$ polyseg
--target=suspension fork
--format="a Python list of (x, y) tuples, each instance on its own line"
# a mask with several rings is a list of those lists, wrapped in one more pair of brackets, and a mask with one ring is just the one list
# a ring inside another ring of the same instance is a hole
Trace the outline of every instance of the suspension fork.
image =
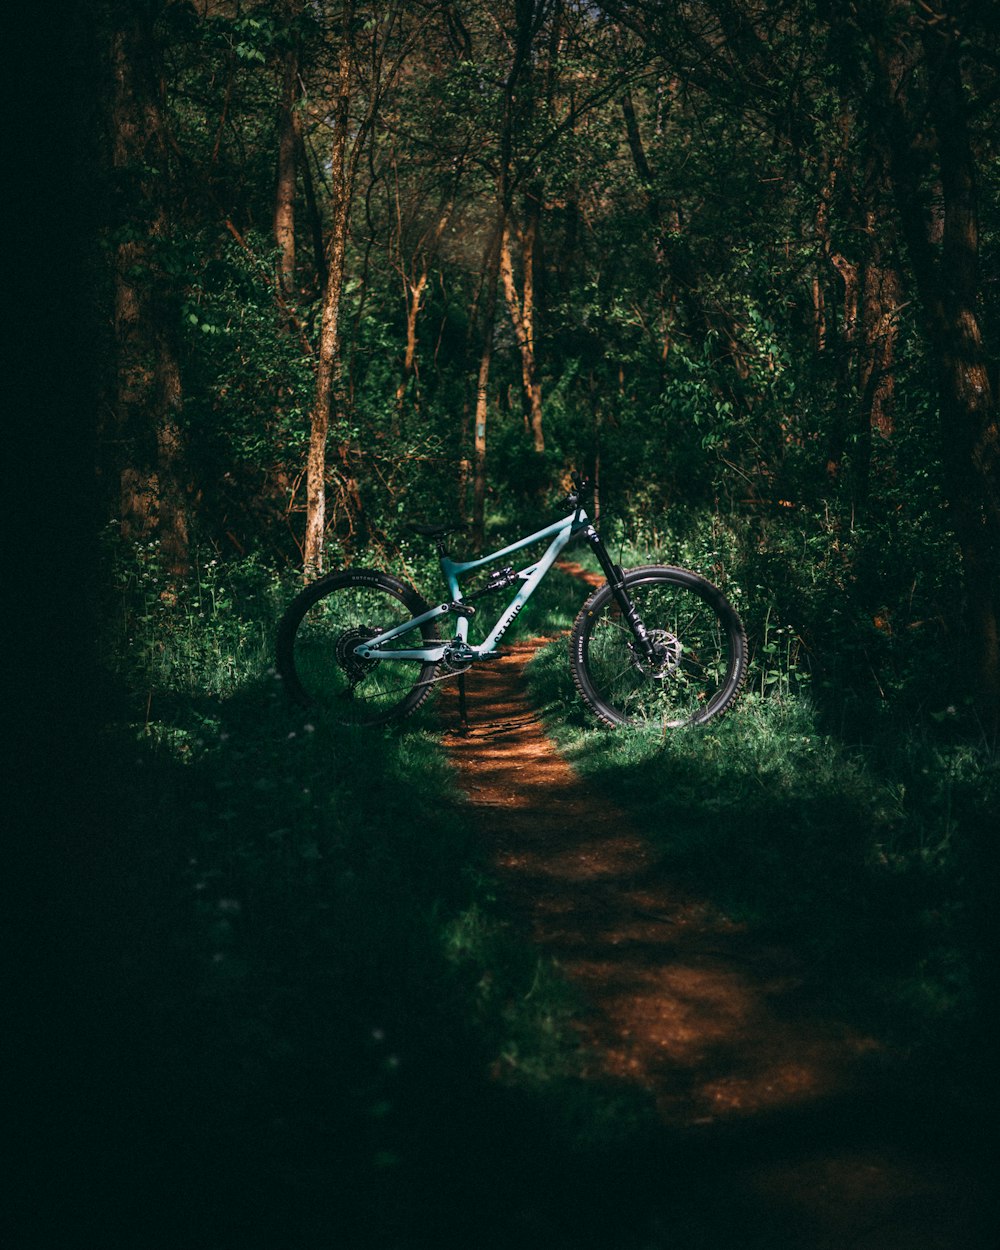
[(656, 658), (656, 649), (635, 606), (626, 591), (624, 569), (613, 562), (603, 541), (593, 525), (587, 525), (582, 535), (593, 549), (601, 566), (614, 598), (635, 639), (636, 647), (645, 659), (652, 661)]

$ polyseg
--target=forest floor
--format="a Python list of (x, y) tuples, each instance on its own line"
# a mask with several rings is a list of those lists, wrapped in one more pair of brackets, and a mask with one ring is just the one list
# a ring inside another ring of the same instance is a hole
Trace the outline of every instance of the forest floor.
[[(589, 787), (558, 754), (528, 700), (525, 667), (544, 638), (516, 643), (496, 665), (479, 667), (468, 680), (469, 728), (446, 734), (447, 747), (495, 869), (504, 913), (556, 964), (583, 1004), (575, 1017), (585, 1080), (636, 1090), (655, 1105), (655, 1118), (675, 1145), (679, 1136), (689, 1149), (690, 1204), (686, 1218), (673, 1213), (660, 1243), (653, 1216), (649, 1245), (801, 1248), (813, 1250), (966, 1250), (995, 1244), (985, 1226), (986, 1186), (966, 1147), (927, 1125), (918, 1103), (903, 1107), (886, 1093), (885, 1073), (894, 1062), (880, 1041), (838, 1018), (795, 949), (776, 946), (674, 883), (659, 869), (655, 851), (623, 812)], [(454, 690), (442, 701), (451, 725), (458, 721)]]

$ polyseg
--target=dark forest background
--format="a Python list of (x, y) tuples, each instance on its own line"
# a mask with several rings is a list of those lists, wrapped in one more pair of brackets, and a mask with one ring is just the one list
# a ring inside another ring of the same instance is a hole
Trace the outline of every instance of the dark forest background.
[[(16, 466), (31, 465), (9, 577), (31, 610), (9, 624), (16, 656), (27, 632), (37, 663), (11, 674), (24, 825), (40, 833), (23, 910), (37, 932), (22, 961), (31, 1039), (25, 1111), (38, 1133), (25, 1157), (32, 1172), (83, 1176), (102, 1196), (86, 1228), (160, 1208), (174, 1185), (195, 1186), (192, 1206), (234, 1211), (247, 1174), (269, 1176), (272, 1219), (305, 1193), (304, 1242), (336, 1222), (316, 1196), (345, 1174), (343, 1220), (381, 1209), (372, 1238), (404, 1238), (386, 1210), (422, 1210), (419, 1126), (455, 1070), (465, 1099), (448, 1130), (475, 1138), (477, 1077), (508, 1031), (535, 1027), (473, 999), (486, 963), (524, 973), (498, 936), (459, 942), (454, 925), (484, 904), (462, 815), (450, 807), (433, 724), (365, 748), (321, 728), (295, 763), (282, 754), (294, 724), (268, 672), (275, 619), (305, 577), (349, 563), (391, 566), (430, 590), (432, 566), (406, 522), (463, 519), (488, 547), (551, 518), (571, 470), (593, 478), (602, 530), (625, 560), (688, 564), (722, 584), (746, 620), (755, 663), (745, 703), (710, 749), (742, 764), (712, 782), (723, 819), (747, 814), (748, 759), (779, 758), (799, 846), (768, 844), (765, 875), (791, 863), (781, 896), (742, 901), (752, 914), (801, 918), (822, 897), (829, 924), (807, 938), (859, 983), (870, 955), (868, 1000), (885, 999), (908, 1058), (970, 1115), (984, 1083), (981, 1046), (991, 1019), (1000, 654), (1000, 434), (998, 430), (1000, 6), (970, 0), (749, 3), (407, 2), (96, 0), (38, 38), (22, 89), (35, 110), (18, 143), (15, 251), (23, 254), (32, 299), (19, 306), (9, 345), (28, 377)], [(434, 1063), (398, 1097), (368, 1043), (375, 985), (375, 1001)], [(271, 781), (259, 801), (291, 813), (268, 829), (257, 809), (226, 794)], [(548, 1151), (535, 1107), (511, 1114), (538, 1159)], [(743, 830), (749, 870), (777, 808)], [(483, 1194), (459, 1168), (453, 1207), (469, 1211)], [(408, 819), (421, 838), (404, 856), (389, 834)], [(397, 919), (375, 938), (366, 926), (386, 897)], [(826, 822), (806, 800), (819, 794), (845, 802)], [(904, 933), (885, 967), (871, 954), (889, 932)], [(534, 1198), (539, 1227), (557, 1219), (558, 1198)], [(825, 896), (799, 859), (839, 882)], [(265, 1113), (257, 1094), (279, 1071), (279, 1091)], [(830, 935), (847, 927), (857, 939), (847, 955)], [(55, 999), (60, 1026), (30, 1004)], [(374, 839), (352, 843), (359, 810)], [(43, 1214), (65, 1228), (68, 1199)], [(571, 715), (542, 681), (552, 716)], [(541, 1050), (529, 1073), (564, 1062)], [(276, 1145), (260, 1125), (292, 1124)], [(354, 1072), (345, 1095), (328, 1070)], [(227, 1244), (218, 1222), (204, 1244)], [(339, 1008), (313, 1011), (329, 990)]]
[(994, 728), (998, 696), (996, 413), (996, 56), (991, 6), (786, 4), (590, 5), (528, 2), (487, 10), (477, 5), (136, 4), (96, 12), (101, 61), (99, 249), (91, 258), (100, 325), (97, 442), (102, 511), (138, 568), (155, 558), (165, 580), (187, 578), (202, 551), (228, 563), (255, 554), (270, 568), (336, 566), (366, 554), (397, 557), (406, 519), (459, 515), (481, 535), (496, 519), (535, 515), (570, 465), (597, 481), (599, 507), (638, 543), (656, 542), (666, 516), (681, 530), (710, 515), (741, 554), (757, 608), (793, 626), (809, 661), (866, 701), (912, 700), (929, 711), (971, 705), (988, 731)]

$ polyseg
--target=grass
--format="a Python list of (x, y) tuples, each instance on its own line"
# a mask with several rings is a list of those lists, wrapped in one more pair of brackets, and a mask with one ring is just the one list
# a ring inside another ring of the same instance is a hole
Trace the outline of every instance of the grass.
[[(101, 932), (94, 937), (111, 974), (110, 1000), (99, 1027), (113, 1141), (100, 1170), (118, 1195), (115, 1215), (135, 1242), (216, 1246), (259, 1244), (406, 1246), (416, 1226), (439, 1246), (531, 1244), (523, 1223), (563, 1224), (586, 1245), (587, 1202), (580, 1196), (578, 1214), (556, 1213), (579, 1180), (569, 1171), (550, 1192), (529, 1181), (557, 1146), (573, 1155), (595, 1148), (595, 1095), (579, 1082), (572, 995), (548, 962), (507, 926), (439, 739), (433, 703), (400, 728), (354, 732), (310, 719), (287, 703), (271, 665), (270, 644), (279, 608), (295, 590), (254, 567), (224, 571), (206, 564), (188, 585), (161, 593), (154, 578), (129, 569), (109, 621), (109, 720), (102, 729), (100, 790), (116, 868), (99, 892)], [(539, 597), (527, 626), (537, 630), (573, 585), (565, 578), (561, 590)], [(621, 1130), (615, 1113), (602, 1138)], [(111, 1234), (98, 1221), (94, 1244)]]
[(982, 989), (991, 977), (983, 945), (988, 898), (982, 883), (995, 878), (986, 839), (1000, 814), (1000, 765), (986, 744), (953, 740), (934, 722), (852, 746), (819, 729), (814, 708), (784, 668), (769, 681), (755, 665), (747, 692), (732, 713), (708, 726), (669, 733), (598, 730), (580, 707), (569, 678), (564, 642), (544, 648), (529, 668), (534, 696), (544, 710), (548, 729), (573, 767), (624, 807), (661, 853), (663, 870), (713, 900), (732, 917), (800, 947), (813, 980), (841, 1011), (920, 1061), (950, 1070), (949, 1086), (971, 1100), (981, 1098), (981, 1070), (960, 1071), (954, 1060), (969, 1052), (983, 1008)]
[[(719, 1156), (663, 1133), (641, 1092), (583, 1082), (571, 1024), (577, 1004), (555, 969), (509, 926), (442, 749), (432, 700), (404, 727), (354, 733), (312, 721), (287, 705), (270, 665), (274, 623), (296, 587), (256, 565), (199, 565), (190, 584), (164, 592), (153, 554), (123, 567), (105, 649), (110, 671), (98, 793), (113, 868), (99, 887), (87, 938), (107, 978), (91, 1030), (101, 1058), (91, 1097), (111, 1129), (95, 1168), (105, 1201), (80, 1227), (93, 1244), (400, 1247), (419, 1244), (638, 1249), (756, 1242), (726, 1179), (743, 1147), (730, 1138)], [(738, 711), (717, 725), (660, 739), (596, 730), (570, 687), (564, 640), (545, 648), (531, 669), (535, 693), (567, 758), (624, 806), (661, 850), (665, 866), (759, 928), (795, 938), (842, 1003), (929, 1051), (958, 1036), (973, 1007), (967, 862), (960, 853), (970, 828), (996, 810), (996, 767), (969, 745), (917, 733), (858, 753), (822, 732), (789, 681), (758, 680)], [(568, 627), (588, 591), (574, 580), (554, 572), (517, 621), (522, 636)]]

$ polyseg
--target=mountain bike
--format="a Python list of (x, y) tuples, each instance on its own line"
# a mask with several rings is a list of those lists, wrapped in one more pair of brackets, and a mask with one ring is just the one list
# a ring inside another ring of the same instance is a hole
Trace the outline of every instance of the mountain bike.
[[(466, 528), (459, 525), (410, 525), (413, 533), (435, 541), (447, 597), (430, 604), (407, 583), (385, 572), (352, 567), (323, 576), (295, 596), (280, 622), (277, 639), (277, 668), (293, 700), (343, 723), (376, 726), (413, 713), (439, 681), (463, 676), (472, 666), (498, 657), (497, 645), (569, 543), (582, 539), (592, 548), (607, 580), (584, 602), (570, 633), (569, 657), (573, 681), (584, 703), (606, 726), (653, 725), (664, 729), (701, 724), (731, 708), (744, 685), (747, 662), (746, 633), (738, 615), (720, 590), (695, 572), (672, 566), (646, 565), (626, 570), (614, 562), (585, 510), (588, 484), (576, 478), (564, 505), (572, 510), (558, 521), (482, 557), (453, 561), (446, 548), (447, 537)], [(505, 564), (490, 569), (484, 584), (463, 595), (460, 580), (548, 539), (548, 545), (539, 558), (521, 569)], [(521, 585), (496, 619), (475, 631), (486, 634), (479, 642), (470, 641), (470, 623), (480, 615), (479, 600), (516, 585)]]

